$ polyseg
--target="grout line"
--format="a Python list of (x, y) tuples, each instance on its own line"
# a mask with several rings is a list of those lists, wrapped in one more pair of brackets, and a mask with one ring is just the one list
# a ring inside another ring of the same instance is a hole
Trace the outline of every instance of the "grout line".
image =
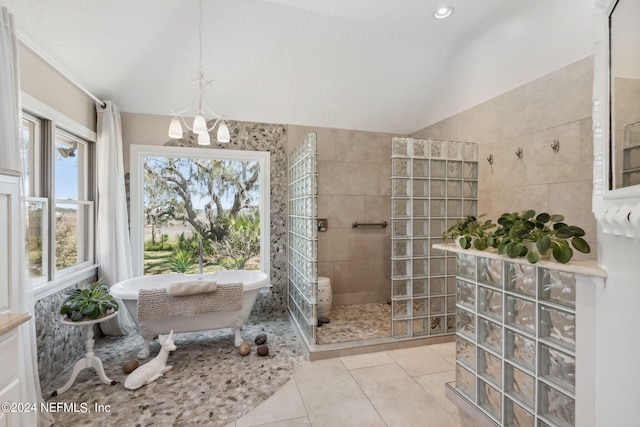
[[(364, 391), (359, 383), (353, 375), (350, 369), (345, 365), (343, 360), (340, 357), (340, 361), (343, 365), (360, 391), (371, 405), (382, 421), (386, 426), (390, 426), (389, 425), (376, 406), (371, 400), (365, 391)], [(386, 364), (385, 366), (392, 365), (390, 364)]]
[[(298, 385), (294, 375), (290, 381), (294, 381), (294, 384), (299, 397), (301, 401), (305, 411), (306, 417), (309, 421), (310, 425), (312, 425), (307, 406)], [(311, 363), (308, 361), (304, 363)]]

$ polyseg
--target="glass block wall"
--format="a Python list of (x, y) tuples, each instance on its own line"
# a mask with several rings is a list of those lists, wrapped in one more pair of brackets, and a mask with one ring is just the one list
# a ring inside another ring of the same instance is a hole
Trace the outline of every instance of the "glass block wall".
[(289, 155), (288, 166), (288, 308), (302, 335), (308, 344), (316, 344), (317, 324), (317, 176), (317, 153), (316, 134), (312, 133), (305, 137), (304, 141)]
[(562, 427), (575, 425), (575, 391), (576, 349), (575, 325), (576, 278), (574, 274), (525, 264), (464, 254), (457, 254), (457, 285), (456, 390), (499, 425), (510, 426)]
[(455, 257), (439, 250), (432, 249), (430, 245), (442, 242), (442, 234), (451, 225), (466, 215), (477, 215), (478, 203), (478, 144), (459, 142), (405, 138), (392, 138), (391, 202), (392, 250), (392, 336), (401, 338), (455, 333)]

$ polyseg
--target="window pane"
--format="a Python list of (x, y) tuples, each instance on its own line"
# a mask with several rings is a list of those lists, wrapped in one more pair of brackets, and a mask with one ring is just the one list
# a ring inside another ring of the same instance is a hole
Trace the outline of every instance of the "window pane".
[(55, 212), (56, 222), (55, 243), (56, 269), (59, 270), (74, 265), (78, 262), (77, 251), (77, 221), (78, 213), (76, 205), (62, 205), (57, 203)]
[(83, 169), (84, 145), (77, 142), (61, 134), (57, 134), (55, 144), (55, 195), (56, 199), (75, 200), (84, 200), (82, 189), (84, 178)]
[(153, 157), (145, 157), (143, 190), (145, 230), (144, 239), (144, 274), (159, 274), (173, 272), (195, 273), (198, 269), (198, 241), (203, 240), (204, 272), (226, 269), (260, 269), (260, 250), (261, 244), (259, 203), (260, 195), (260, 164), (256, 161)]
[(90, 260), (92, 255), (91, 250), (91, 232), (92, 204), (87, 205), (72, 203), (56, 203), (56, 207), (55, 218), (56, 222), (55, 243), (56, 269), (59, 270)]
[(20, 129), (20, 145), (24, 185), (27, 196), (34, 196), (38, 195), (35, 188), (34, 188), (37, 178), (34, 174), (35, 170), (32, 170), (35, 163), (36, 155), (36, 147), (35, 142), (39, 135), (37, 135), (37, 123), (29, 119), (23, 119)]
[(26, 204), (27, 236), (27, 256), (29, 272), (31, 278), (38, 278), (47, 276), (47, 264), (48, 254), (46, 228), (47, 208), (46, 201), (32, 201), (28, 200)]

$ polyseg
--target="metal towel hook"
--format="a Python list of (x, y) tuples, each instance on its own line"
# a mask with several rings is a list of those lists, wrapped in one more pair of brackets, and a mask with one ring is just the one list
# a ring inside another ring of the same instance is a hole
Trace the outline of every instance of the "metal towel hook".
[(553, 152), (557, 153), (559, 151), (560, 147), (559, 139), (554, 139), (553, 143), (550, 145), (553, 151)]
[(515, 153), (518, 158), (518, 159), (522, 159), (523, 157), (523, 151), (521, 147), (517, 147), (519, 148), (515, 151)]
[(494, 159), (492, 154), (491, 154), (487, 157), (486, 161), (487, 160), (490, 165), (493, 165)]

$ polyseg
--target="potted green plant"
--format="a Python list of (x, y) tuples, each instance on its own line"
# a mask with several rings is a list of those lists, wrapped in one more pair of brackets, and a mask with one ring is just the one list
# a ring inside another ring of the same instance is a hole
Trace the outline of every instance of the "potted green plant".
[(91, 320), (110, 315), (119, 309), (119, 304), (109, 292), (109, 288), (100, 282), (97, 282), (84, 289), (75, 289), (68, 294), (60, 309), (60, 313), (66, 316), (67, 319), (75, 322)]
[(472, 245), (479, 250), (483, 250), (489, 247), (497, 247), (498, 241), (493, 233), (486, 231), (497, 226), (491, 220), (481, 221), (479, 220), (487, 214), (482, 214), (478, 217), (469, 215), (459, 220), (445, 231), (442, 236), (444, 242), (450, 240), (455, 240), (458, 245), (465, 249), (469, 249)]
[(498, 220), (499, 227), (494, 234), (501, 240), (497, 246), (499, 254), (505, 254), (512, 258), (526, 256), (530, 263), (535, 263), (542, 257), (552, 255), (555, 260), (561, 263), (568, 263), (573, 256), (572, 247), (580, 252), (589, 253), (591, 248), (583, 238), (585, 233), (582, 228), (564, 223), (564, 216), (557, 214), (551, 215), (547, 213), (536, 214), (535, 210), (528, 210), (521, 213), (503, 213)]

